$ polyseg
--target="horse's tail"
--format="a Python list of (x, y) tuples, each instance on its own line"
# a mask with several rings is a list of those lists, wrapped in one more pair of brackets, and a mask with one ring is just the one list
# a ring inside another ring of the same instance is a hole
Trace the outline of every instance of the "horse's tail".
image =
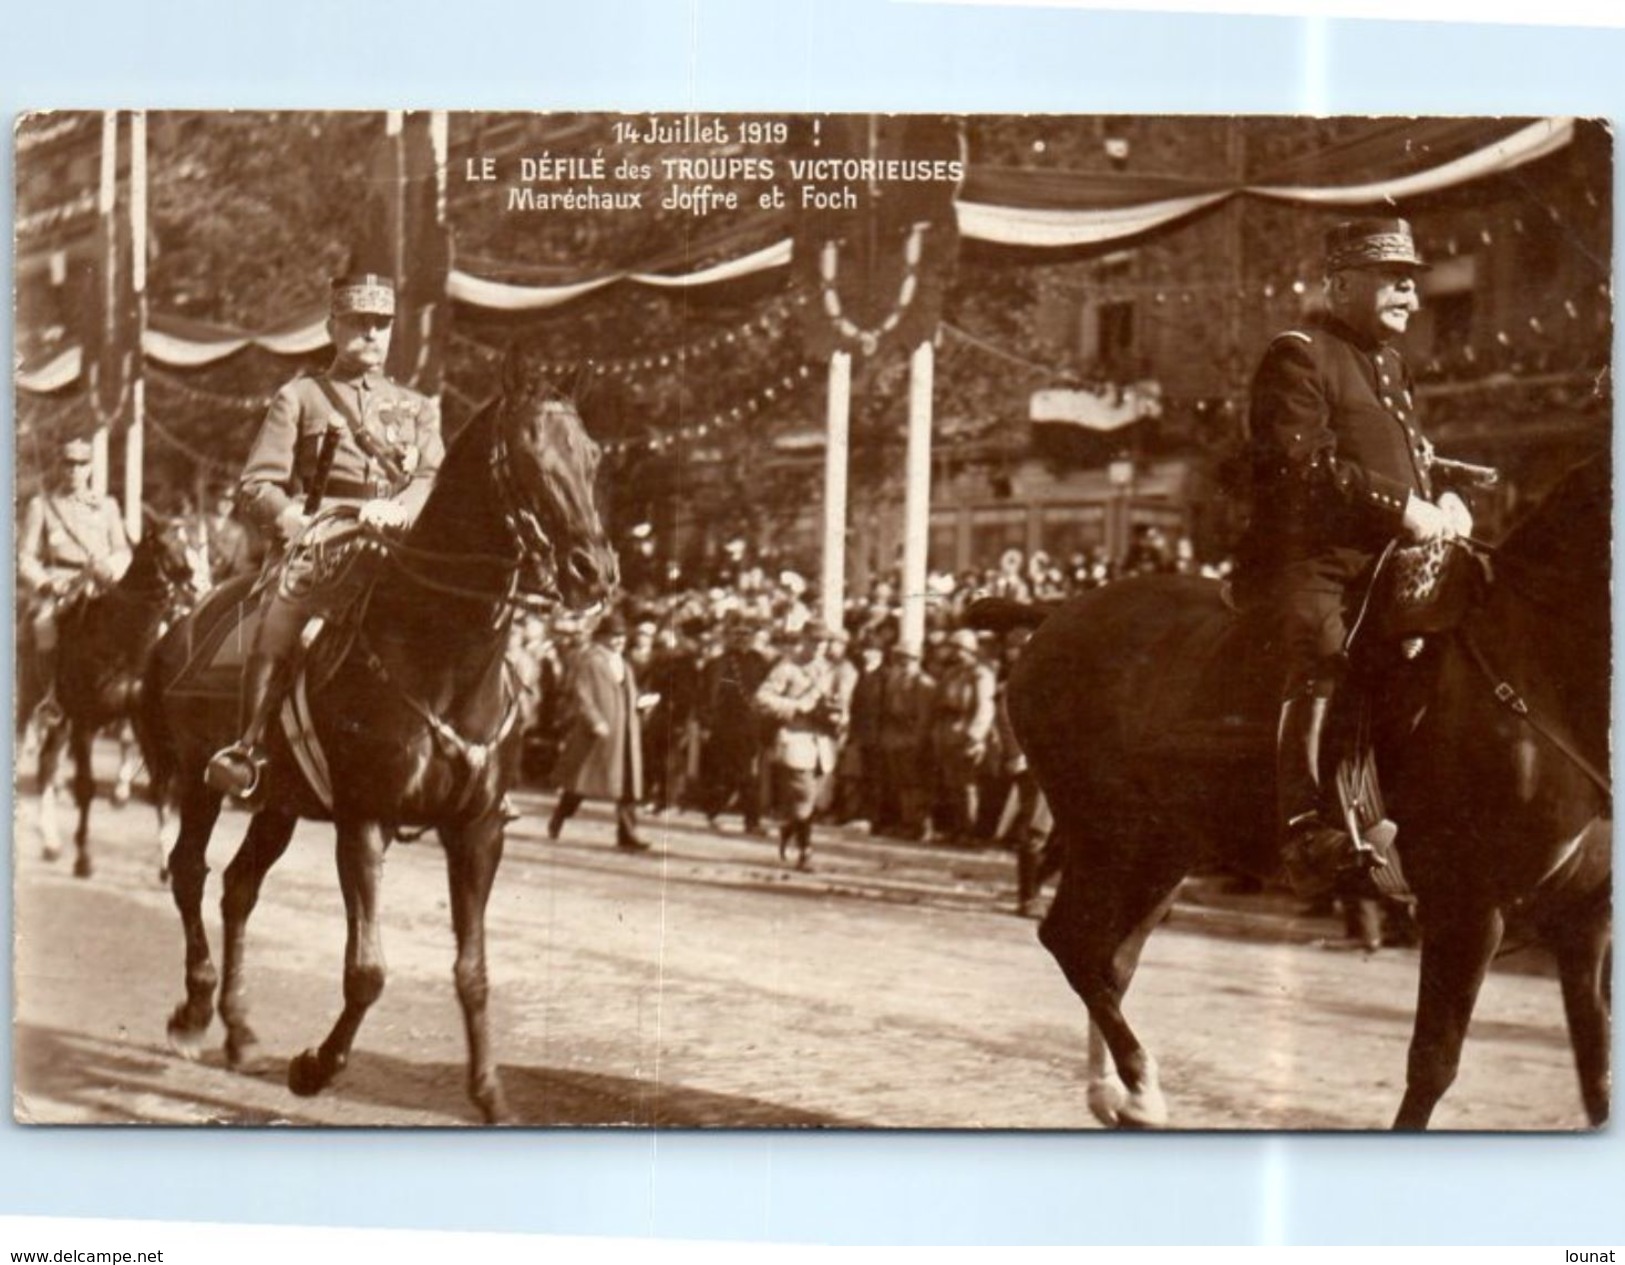
[(1002, 634), (1018, 628), (1035, 629), (1047, 618), (1053, 607), (1001, 597), (984, 597), (973, 601), (965, 611), (962, 622), (967, 628)]

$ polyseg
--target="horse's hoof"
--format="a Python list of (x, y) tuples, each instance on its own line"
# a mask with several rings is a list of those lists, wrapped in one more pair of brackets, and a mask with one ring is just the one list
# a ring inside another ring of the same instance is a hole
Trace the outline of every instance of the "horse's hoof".
[(1124, 1129), (1155, 1130), (1165, 1128), (1168, 1123), (1167, 1104), (1158, 1090), (1148, 1093), (1132, 1094), (1128, 1096), (1118, 1113), (1117, 1127)]
[(1127, 1089), (1116, 1075), (1090, 1081), (1087, 1092), (1087, 1104), (1091, 1113), (1099, 1123), (1111, 1129), (1119, 1126), (1121, 1113), (1128, 1097)]
[(168, 1044), (174, 1053), (190, 1062), (196, 1062), (202, 1054), (207, 1028), (197, 1028), (186, 1024), (177, 1017), (170, 1020), (167, 1029)]
[(484, 1122), (489, 1125), (505, 1125), (515, 1123), (510, 1111), (503, 1091), (498, 1084), (485, 1091), (475, 1091), (473, 1097), (479, 1108)]
[[(228, 1035), (225, 1048), (228, 1065), (237, 1073), (249, 1076), (257, 1075), (266, 1070), (267, 1060), (257, 1037), (250, 1032), (239, 1036)], [(292, 1074), (290, 1068), (290, 1082)]]
[(76, 878), (87, 879), (93, 876), (93, 866), (89, 857), (82, 854), (76, 857), (73, 869), (73, 873)]
[(287, 1081), (289, 1090), (297, 1096), (308, 1097), (316, 1095), (327, 1085), (327, 1079), (323, 1074), (319, 1054), (313, 1050), (307, 1050), (290, 1060)]

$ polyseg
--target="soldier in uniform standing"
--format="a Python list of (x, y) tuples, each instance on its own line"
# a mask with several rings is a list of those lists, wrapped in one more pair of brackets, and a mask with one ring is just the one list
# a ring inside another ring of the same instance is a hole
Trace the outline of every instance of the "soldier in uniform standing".
[(994, 727), (996, 683), (992, 669), (981, 660), (977, 634), (969, 629), (959, 629), (949, 636), (950, 660), (937, 690), (932, 715), (931, 739), (937, 782), (937, 801), (941, 807), (945, 843), (970, 844), (976, 816), (977, 780)]
[(36, 493), (25, 510), (19, 542), (18, 577), (32, 601), (30, 620), (43, 695), (36, 712), (43, 723), (54, 723), (61, 715), (56, 699), (55, 671), (59, 621), (66, 606), (118, 582), (131, 562), (131, 550), (116, 499), (97, 493), (92, 486), (92, 447), (88, 439), (74, 438), (63, 445), (56, 489)]
[(756, 692), (755, 699), (763, 714), (778, 725), (771, 756), (781, 818), (779, 852), (781, 860), (786, 859), (791, 842), (797, 844), (799, 869), (808, 869), (811, 846), (812, 820), (817, 807), (823, 780), (835, 770), (836, 745), (846, 726), (845, 702), (839, 677), (825, 650), (831, 635), (817, 620), (808, 620), (802, 627), (795, 648), (775, 665)]
[(321, 494), (320, 506), (353, 505), (362, 526), (403, 535), (424, 506), (444, 453), (437, 402), (389, 380), (384, 374), (395, 311), (394, 283), (374, 274), (354, 274), (333, 281), (327, 327), (335, 350), (327, 372), (299, 377), (279, 389), (256, 438), (239, 482), (238, 501), (242, 514), (273, 544), (276, 571), (265, 596), (257, 639), (244, 667), (244, 700), (247, 723), (240, 740), (212, 757), (206, 775), (210, 787), (250, 804), (256, 799), (265, 762), (264, 735), (293, 673), (302, 629), (310, 618), (338, 608), (364, 584), (367, 561), (377, 555), (359, 548), (319, 549), (326, 524), (307, 534), (312, 518), (304, 509), (316, 478), (325, 435), (334, 433), (331, 470)]
[[(1369, 883), (1368, 861), (1323, 796), (1319, 774), (1323, 725), (1346, 666), (1350, 599), (1363, 592), (1379, 554), (1395, 539), (1422, 542), (1471, 532), (1471, 515), (1453, 491), (1434, 499), (1432, 452), (1417, 423), (1411, 376), (1394, 344), (1419, 306), (1417, 276), (1426, 266), (1417, 252), (1408, 222), (1401, 219), (1366, 219), (1340, 224), (1326, 238), (1326, 314), (1323, 320), (1276, 336), (1253, 378), (1249, 419), (1253, 485), (1252, 519), (1240, 550), (1242, 575), (1273, 608), (1286, 671), (1278, 729), (1277, 772), (1284, 855), (1293, 884), (1309, 895), (1331, 883)], [(1384, 822), (1369, 837), (1393, 830)]]

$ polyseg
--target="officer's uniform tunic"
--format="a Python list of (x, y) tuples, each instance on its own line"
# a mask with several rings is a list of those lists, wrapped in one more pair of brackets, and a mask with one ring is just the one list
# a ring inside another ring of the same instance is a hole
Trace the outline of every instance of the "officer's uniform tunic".
[[(245, 517), (275, 542), (278, 538), (278, 519), (290, 506), (302, 504), (315, 478), (321, 446), (330, 426), (336, 423), (341, 432), (321, 504), (325, 507), (394, 498), (404, 504), (410, 522), (423, 507), (444, 454), (437, 403), (375, 371), (347, 380), (328, 373), (297, 378), (279, 389), (257, 436), (239, 485), (239, 504)], [(295, 556), (282, 579), (279, 596), (304, 601), (313, 579), (304, 556)], [(340, 583), (348, 578), (348, 566), (329, 578)], [(356, 438), (358, 428), (366, 433), (366, 441)]]
[(54, 645), (58, 597), (50, 589), (86, 574), (94, 563), (112, 561), (130, 550), (118, 503), (112, 498), (93, 492), (41, 493), (31, 498), (24, 515), (19, 544), (18, 574), (25, 587), (35, 595), (34, 628), (42, 646)]
[(1253, 380), (1250, 414), (1254, 491), (1253, 520), (1238, 552), (1248, 587), (1264, 588), (1283, 615), (1282, 636), (1290, 670), (1286, 694), (1329, 691), (1346, 636), (1345, 591), (1368, 571), (1388, 542), (1402, 535), (1405, 506), (1411, 494), (1430, 500), (1429, 447), (1417, 423), (1412, 378), (1397, 350), (1365, 338), (1334, 318), (1306, 328), (1282, 332), (1270, 345)]

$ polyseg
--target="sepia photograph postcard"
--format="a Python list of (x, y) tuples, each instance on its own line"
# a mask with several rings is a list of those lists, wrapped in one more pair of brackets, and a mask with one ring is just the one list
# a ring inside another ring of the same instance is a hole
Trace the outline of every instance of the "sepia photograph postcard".
[(15, 117), (13, 1119), (22, 1125), (493, 1126), (783, 1130), (1595, 1131), (1610, 1115), (1613, 128), (1566, 116), (43, 110)]

